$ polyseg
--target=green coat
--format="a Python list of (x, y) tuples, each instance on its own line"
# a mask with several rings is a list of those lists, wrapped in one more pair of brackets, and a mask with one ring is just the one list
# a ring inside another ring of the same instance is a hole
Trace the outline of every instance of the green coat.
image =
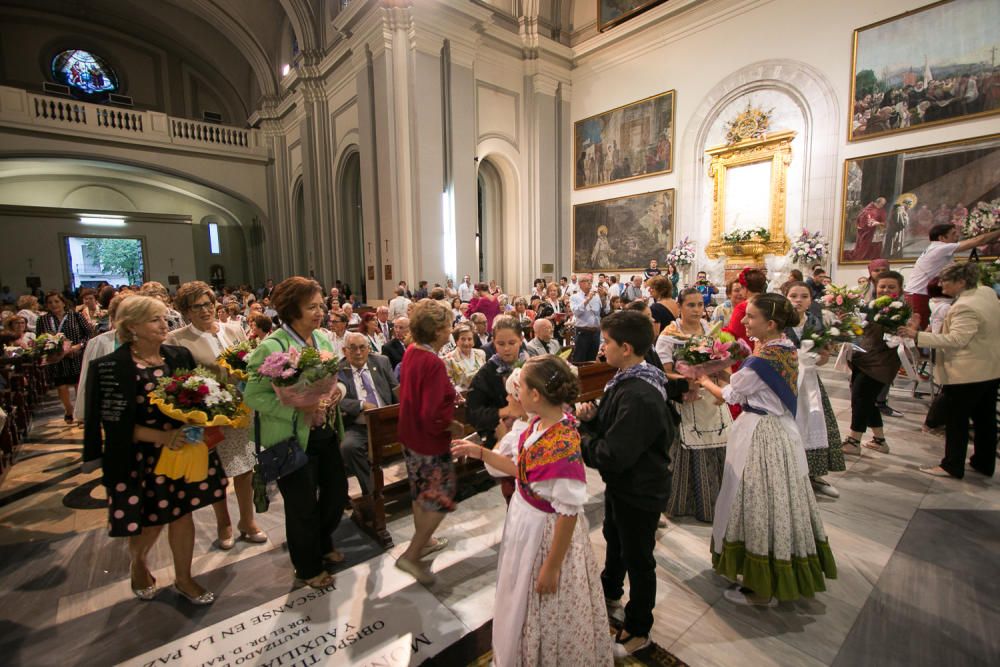
[[(284, 329), (279, 328), (274, 331), (252, 352), (247, 361), (248, 379), (244, 393), (244, 399), (247, 405), (257, 411), (260, 422), (260, 434), (261, 446), (266, 449), (291, 436), (295, 409), (284, 405), (276, 397), (269, 378), (260, 376), (256, 371), (268, 355), (274, 352), (288, 351), (292, 346), (302, 348)], [(295, 434), (302, 449), (307, 449), (310, 432), (310, 425), (300, 412), (296, 424)], [(333, 345), (326, 336), (317, 330), (313, 332), (313, 342), (318, 350), (334, 353)], [(342, 422), (339, 408), (337, 408), (335, 418), (335, 428), (342, 437)]]

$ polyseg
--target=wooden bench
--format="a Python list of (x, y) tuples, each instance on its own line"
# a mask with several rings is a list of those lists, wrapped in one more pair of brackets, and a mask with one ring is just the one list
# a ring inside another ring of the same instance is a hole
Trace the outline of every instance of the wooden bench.
[[(392, 538), (387, 529), (386, 508), (388, 503), (409, 502), (409, 481), (405, 479), (385, 485), (384, 466), (402, 459), (402, 447), (397, 438), (399, 404), (365, 411), (368, 427), (369, 461), (371, 465), (371, 493), (351, 499), (354, 510), (353, 518), (362, 530), (370, 535), (385, 548), (393, 546)], [(603, 363), (592, 362), (578, 365), (581, 388), (581, 401), (589, 401), (600, 397), (608, 380), (613, 376), (615, 369)], [(493, 483), (480, 461), (469, 460), (463, 463), (456, 463), (459, 489)], [(455, 420), (465, 424), (465, 406), (459, 406), (455, 413)], [(467, 425), (465, 429), (466, 434), (474, 433), (474, 429)]]

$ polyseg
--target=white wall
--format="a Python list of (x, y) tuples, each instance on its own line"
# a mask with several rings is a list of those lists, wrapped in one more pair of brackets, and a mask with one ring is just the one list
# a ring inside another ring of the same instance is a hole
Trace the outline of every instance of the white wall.
[(0, 210), (0, 256), (0, 279), (17, 293), (25, 292), (25, 278), (30, 275), (41, 277), (43, 288), (61, 290), (66, 282), (64, 270), (66, 249), (60, 235), (141, 237), (145, 239), (147, 278), (167, 284), (170, 273), (177, 274), (182, 282), (197, 278), (191, 228), (190, 224), (161, 222), (130, 222), (124, 227), (117, 228), (83, 226), (74, 218), (42, 211), (35, 213), (25, 209), (16, 213)]
[[(809, 71), (816, 80), (814, 90), (829, 88), (835, 112), (832, 120), (816, 123), (822, 114), (806, 119), (814, 123), (810, 162), (803, 163), (806, 146), (793, 155), (793, 172), (802, 169), (802, 219), (792, 219), (793, 207), (790, 201), (787, 228), (792, 231), (804, 223), (828, 226), (833, 247), (835, 281), (853, 283), (865, 270), (862, 265), (838, 266), (843, 169), (845, 159), (894, 150), (985, 135), (997, 130), (996, 118), (985, 118), (848, 144), (846, 140), (851, 77), (851, 44), (854, 29), (923, 6), (926, 0), (843, 0), (833, 3), (796, 0), (710, 0), (666, 21), (655, 18), (666, 12), (670, 2), (617, 28), (573, 45), (578, 58), (573, 74), (572, 119), (577, 120), (671, 89), (676, 89), (674, 173), (572, 192), (573, 204), (676, 187), (678, 202), (675, 231), (678, 237), (707, 238), (710, 208), (704, 205), (703, 192), (705, 173), (701, 125), (712, 121), (705, 117), (706, 103), (718, 100), (719, 86), (753, 85), (753, 64), (767, 62), (779, 85), (791, 77), (781, 69)], [(815, 92), (804, 102), (819, 110), (825, 102)], [(649, 26), (636, 32), (635, 25), (644, 21)], [(576, 22), (590, 18), (577, 11)], [(731, 80), (743, 70), (743, 81)], [(617, 34), (631, 33), (626, 38), (614, 39)]]

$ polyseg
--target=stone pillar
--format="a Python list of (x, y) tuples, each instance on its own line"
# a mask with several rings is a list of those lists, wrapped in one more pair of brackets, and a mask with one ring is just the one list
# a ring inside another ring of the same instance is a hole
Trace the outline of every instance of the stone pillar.
[(301, 126), (302, 139), (303, 181), (306, 238), (298, 240), (304, 245), (307, 266), (301, 268), (305, 275), (313, 275), (326, 287), (332, 284), (336, 276), (333, 258), (333, 213), (331, 209), (331, 165), (328, 103), (324, 85), (316, 64), (321, 56), (317, 53), (305, 53), (301, 67), (300, 88), (303, 102), (304, 116)]

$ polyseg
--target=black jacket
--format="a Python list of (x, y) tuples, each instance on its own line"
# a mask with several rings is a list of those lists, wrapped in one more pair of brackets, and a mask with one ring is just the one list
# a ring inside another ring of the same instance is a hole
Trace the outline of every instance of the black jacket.
[(485, 446), (493, 448), (496, 442), (495, 430), (499, 422), (499, 410), (507, 405), (507, 394), (505, 385), (507, 376), (499, 374), (496, 365), (488, 361), (479, 370), (473, 378), (466, 399), (466, 419), (476, 430), (482, 438)]
[(385, 344), (382, 349), (382, 354), (389, 359), (391, 368), (394, 369), (401, 363), (405, 349), (405, 345), (398, 339), (394, 338)]
[[(129, 344), (124, 344), (112, 353), (90, 361), (87, 377), (83, 463), (100, 461), (103, 472), (103, 482), (106, 486), (123, 482), (127, 485), (137, 485), (142, 476), (131, 478), (129, 473), (134, 469), (141, 469), (142, 463), (135, 460), (134, 434), (137, 390), (135, 365), (132, 359)], [(163, 344), (160, 350), (170, 373), (178, 369), (194, 369), (196, 364), (189, 350), (183, 347)]]
[(590, 421), (581, 423), (581, 448), (585, 464), (599, 471), (606, 485), (606, 492), (616, 499), (643, 510), (652, 511), (665, 511), (669, 497), (671, 481), (669, 447), (675, 436), (676, 428), (665, 401), (654, 387), (640, 378), (629, 378), (615, 385), (601, 400), (596, 417)]

